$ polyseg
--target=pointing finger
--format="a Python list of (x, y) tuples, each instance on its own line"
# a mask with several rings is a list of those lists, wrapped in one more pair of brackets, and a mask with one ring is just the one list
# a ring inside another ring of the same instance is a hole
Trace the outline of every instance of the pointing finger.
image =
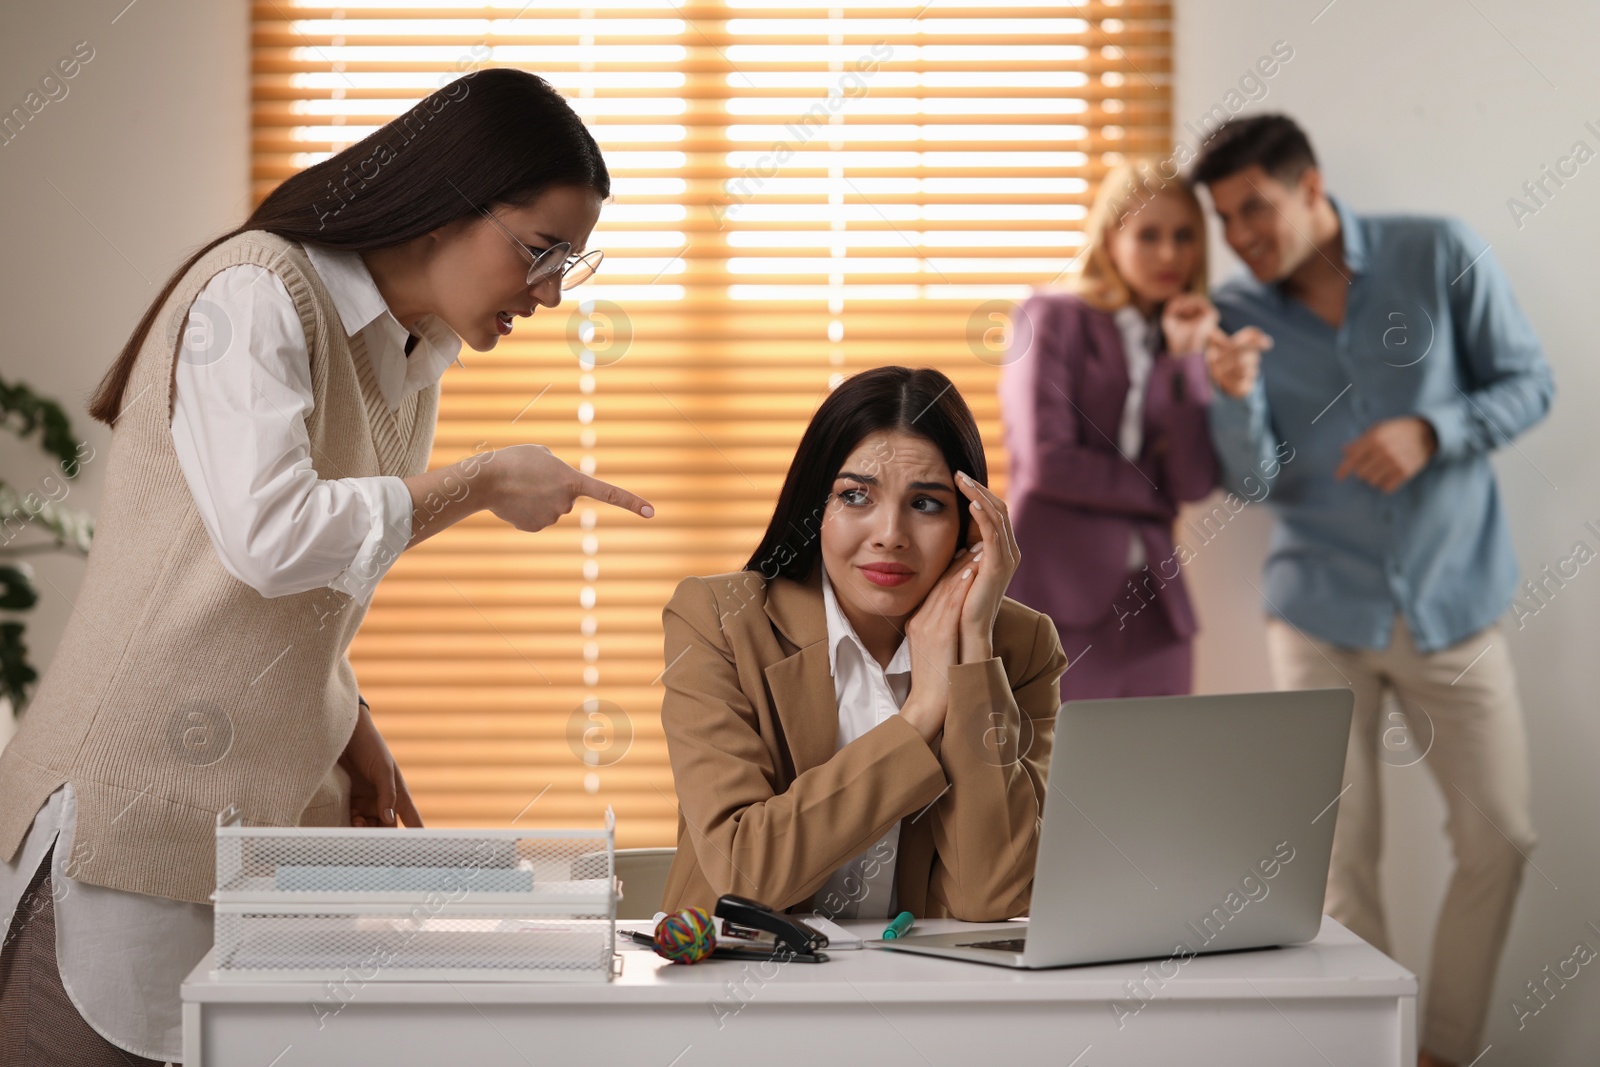
[(653, 506), (642, 498), (617, 486), (580, 473), (578, 495), (589, 497), (633, 512), (645, 518), (653, 517)]
[(1273, 347), (1273, 339), (1257, 327), (1247, 326), (1235, 333), (1232, 339), (1237, 346), (1261, 350), (1267, 350)]

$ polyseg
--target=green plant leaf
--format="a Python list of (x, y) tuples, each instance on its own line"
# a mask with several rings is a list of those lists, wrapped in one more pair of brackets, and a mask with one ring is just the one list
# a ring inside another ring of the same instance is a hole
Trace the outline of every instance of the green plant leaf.
[(24, 625), (17, 622), (0, 623), (0, 693), (9, 698), (14, 711), (20, 712), (27, 700), (29, 687), (38, 679), (38, 674), (27, 660), (27, 648), (23, 641)]
[(0, 424), (24, 439), (38, 431), (40, 448), (58, 459), (63, 474), (70, 479), (78, 473), (77, 442), (66, 413), (57, 402), (37, 394), (20, 382), (12, 384), (0, 379)]
[(11, 541), (31, 527), (49, 535), (59, 546), (87, 556), (93, 538), (93, 520), (87, 513), (63, 507), (35, 493), (20, 494), (10, 486), (0, 483), (0, 552), (12, 547)]
[(31, 579), (30, 569), (25, 566), (0, 565), (0, 609), (16, 611), (26, 610), (37, 604), (38, 596)]

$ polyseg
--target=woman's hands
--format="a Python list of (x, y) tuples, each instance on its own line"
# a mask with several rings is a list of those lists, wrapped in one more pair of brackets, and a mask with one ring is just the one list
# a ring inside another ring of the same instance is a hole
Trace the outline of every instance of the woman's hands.
[(371, 718), (368, 707), (362, 702), (355, 728), (338, 762), (351, 777), (350, 811), (352, 827), (396, 826), (396, 809), (407, 827), (422, 827), (422, 821), (399, 769)]
[(1007, 505), (998, 496), (963, 472), (957, 472), (956, 485), (969, 499), (971, 513), (980, 538), (972, 547), (973, 565), (977, 572), (966, 597), (960, 620), (960, 663), (978, 662), (993, 657), (993, 629), (1001, 601), (1019, 562), (1020, 553), (1009, 518)]
[(478, 454), (454, 464), (404, 479), (412, 500), (411, 533), (408, 548), (478, 511), (487, 510), (524, 532), (533, 532), (551, 525), (571, 510), (577, 497), (585, 496), (621, 507), (648, 519), (654, 515), (652, 505), (634, 494), (573, 469), (543, 445), (522, 444)]
[(578, 496), (590, 497), (634, 512), (646, 518), (653, 516), (653, 509), (646, 501), (632, 493), (576, 470), (557, 457), (544, 445), (522, 444), (495, 451), (487, 509), (519, 530), (533, 532), (551, 525), (570, 511)]
[(1003, 595), (1016, 569), (1020, 555), (1004, 501), (961, 471), (956, 474), (956, 485), (968, 497), (979, 540), (963, 548), (906, 625), (912, 660), (912, 688), (900, 713), (931, 743), (944, 726), (949, 698), (948, 670), (958, 663), (979, 662), (993, 657), (993, 629)]
[(1168, 354), (1180, 356), (1202, 351), (1219, 321), (1217, 311), (1208, 299), (1199, 294), (1185, 292), (1171, 298), (1162, 309), (1161, 324)]
[(960, 650), (960, 621), (975, 568), (968, 549), (963, 547), (907, 623), (906, 632), (912, 663), (912, 688), (899, 714), (913, 725), (930, 745), (943, 728), (948, 704), (950, 667), (957, 663)]

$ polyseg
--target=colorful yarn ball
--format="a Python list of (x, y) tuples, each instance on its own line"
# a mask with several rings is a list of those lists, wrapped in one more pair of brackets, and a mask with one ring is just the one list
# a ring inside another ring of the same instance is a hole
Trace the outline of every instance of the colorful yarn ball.
[(654, 930), (655, 953), (676, 963), (693, 964), (711, 955), (716, 945), (715, 925), (709, 912), (699, 907), (690, 907), (662, 918)]

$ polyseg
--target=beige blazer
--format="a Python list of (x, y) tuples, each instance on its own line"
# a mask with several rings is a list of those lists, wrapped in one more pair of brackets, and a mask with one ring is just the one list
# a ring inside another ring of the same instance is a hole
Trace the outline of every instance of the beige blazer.
[(950, 708), (944, 730), (930, 746), (906, 720), (892, 716), (837, 752), (838, 712), (829, 662), (819, 563), (808, 584), (746, 572), (684, 579), (663, 612), (666, 668), (662, 715), (679, 801), (679, 843), (661, 905), (666, 912), (693, 905), (711, 908), (720, 894), (737, 893), (785, 910), (830, 914), (830, 903), (813, 897), (836, 869), (871, 846), (896, 822), (902, 820), (895, 878), (898, 906), (920, 917), (949, 916), (972, 921), (1002, 920), (1027, 912), (1064, 656), (1051, 619), (1013, 600), (1003, 599), (994, 631), (995, 658), (950, 668)]

